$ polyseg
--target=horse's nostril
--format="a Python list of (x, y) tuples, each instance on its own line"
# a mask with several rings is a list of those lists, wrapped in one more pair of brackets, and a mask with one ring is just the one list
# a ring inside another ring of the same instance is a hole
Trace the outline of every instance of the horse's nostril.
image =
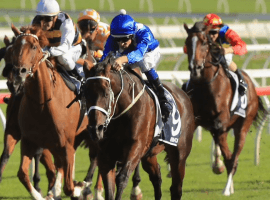
[(103, 130), (104, 126), (103, 125), (99, 125), (97, 129), (99, 133), (100, 132)]
[(27, 73), (25, 72), (28, 71), (24, 68), (21, 69), (21, 74)]

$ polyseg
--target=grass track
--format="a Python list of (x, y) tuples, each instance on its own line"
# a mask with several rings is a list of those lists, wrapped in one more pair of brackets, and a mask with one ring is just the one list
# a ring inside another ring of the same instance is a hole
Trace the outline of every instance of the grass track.
[[(214, 175), (211, 170), (210, 163), (210, 155), (211, 137), (209, 133), (205, 131), (203, 133), (203, 138), (202, 142), (198, 142), (194, 136), (192, 151), (187, 161), (186, 174), (183, 189), (183, 199), (188, 200), (201, 199), (199, 200), (209, 199), (214, 200), (219, 199), (223, 200), (228, 199), (232, 200), (245, 199), (255, 200), (262, 199), (260, 200), (268, 199), (270, 186), (270, 176), (268, 172), (270, 161), (270, 135), (264, 132), (261, 142), (260, 166), (254, 166), (254, 148), (255, 130), (253, 127), (252, 132), (248, 133), (245, 146), (240, 156), (238, 168), (236, 175), (234, 178), (235, 194), (230, 197), (223, 197), (221, 193), (226, 183), (226, 174), (218, 175)], [(16, 175), (18, 170), (20, 157), (19, 154), (19, 145), (18, 143), (3, 174), (3, 179), (0, 185), (0, 199), (29, 199), (29, 195), (23, 186), (19, 181)], [(76, 154), (76, 180), (83, 180), (89, 165), (88, 152), (86, 149), (79, 148)], [(171, 179), (167, 178), (166, 175), (168, 171), (166, 165), (163, 161), (165, 153), (161, 153), (158, 157), (161, 168), (163, 180), (162, 185), (163, 199), (170, 199), (169, 187), (171, 183)], [(153, 200), (153, 188), (147, 174), (141, 169), (142, 181), (140, 185), (144, 196), (143, 200)], [(44, 195), (46, 194), (47, 186), (47, 180), (45, 176), (45, 171), (43, 166), (41, 166), (41, 187)], [(132, 185), (130, 181), (123, 195), (123, 200), (128, 200)], [(233, 144), (233, 136), (229, 133), (228, 142), (231, 148)], [(0, 137), (0, 146), (1, 152), (3, 145), (3, 137)], [(1, 105), (2, 109), (6, 109), (4, 105)], [(70, 199), (68, 198), (63, 196), (63, 199)], [(1, 128), (1, 135), (3, 134)]]

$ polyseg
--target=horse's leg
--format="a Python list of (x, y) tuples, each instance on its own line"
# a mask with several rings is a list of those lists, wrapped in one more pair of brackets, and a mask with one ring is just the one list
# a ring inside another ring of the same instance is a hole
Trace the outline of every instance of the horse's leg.
[[(52, 155), (48, 149), (43, 149), (42, 155), (41, 156), (40, 161), (44, 166), (46, 170), (46, 174), (48, 181), (48, 194), (49, 194), (56, 182), (56, 169), (52, 159)], [(61, 189), (60, 187), (60, 191), (61, 193)]]
[[(113, 166), (111, 170), (105, 169), (101, 169), (101, 167), (99, 167), (100, 174), (101, 174), (105, 191), (105, 200), (110, 200), (114, 199), (115, 189), (115, 169)], [(101, 166), (100, 163), (99, 166)]]
[(226, 132), (219, 134), (214, 134), (214, 139), (216, 143), (220, 146), (220, 149), (222, 153), (224, 160), (225, 165), (226, 167), (228, 178), (227, 183), (224, 190), (223, 191), (223, 195), (228, 196), (230, 195), (230, 189), (232, 181), (232, 176), (234, 175), (230, 172), (232, 172), (233, 164), (232, 160), (233, 160), (231, 151), (229, 149), (227, 142), (227, 137), (228, 133)]
[[(128, 158), (126, 162), (123, 162), (126, 164), (123, 164), (121, 169), (117, 175), (116, 178), (116, 186), (117, 188), (116, 195), (115, 199), (118, 200), (118, 199), (120, 200), (124, 190), (127, 185), (129, 178), (131, 174), (137, 166), (138, 165), (140, 161), (139, 157), (136, 157), (132, 159), (131, 158)], [(138, 148), (137, 150), (136, 148), (136, 152), (139, 152)], [(133, 145), (134, 148), (137, 145)], [(129, 157), (131, 157), (132, 154), (130, 154)], [(132, 149), (131, 152), (134, 152)]]
[(18, 122), (18, 115), (20, 103), (22, 98), (23, 94), (19, 94), (16, 96), (12, 95), (9, 101), (7, 108), (6, 118), (7, 118), (4, 136), (4, 147), (0, 160), (0, 183), (2, 180), (2, 174), (7, 163), (17, 143), (21, 138), (21, 133)]
[(225, 166), (222, 160), (221, 159), (221, 151), (219, 145), (214, 142), (215, 143), (214, 146), (215, 146), (213, 154), (214, 154), (214, 159), (212, 160), (214, 160), (212, 164), (212, 171), (216, 174), (220, 174), (224, 172), (225, 168)]
[(34, 199), (38, 200), (42, 200), (44, 199), (41, 195), (33, 186), (30, 181), (29, 174), (28, 176), (29, 170), (29, 166), (31, 162), (33, 157), (36, 153), (38, 149), (39, 148), (25, 139), (24, 138), (21, 142), (21, 161), (19, 170), (17, 175), (19, 179), (24, 186)]
[(42, 153), (42, 150), (44, 149), (39, 149), (41, 150), (37, 150), (39, 151), (34, 155), (35, 169), (33, 177), (34, 187), (40, 194), (41, 192), (41, 190), (39, 186), (40, 179), (39, 168), (39, 164)]
[(140, 181), (141, 182), (140, 174), (139, 170), (140, 172), (140, 162), (135, 169), (134, 174), (132, 179), (133, 183), (133, 186), (130, 198), (132, 200), (138, 200), (142, 199), (142, 195), (143, 197), (141, 190), (139, 186)]
[(103, 190), (102, 179), (101, 175), (98, 171), (97, 183), (96, 181), (95, 189), (95, 193), (94, 200), (104, 200), (103, 196), (102, 196), (104, 189)]
[(161, 189), (162, 178), (161, 177), (160, 167), (157, 161), (157, 157), (155, 156), (150, 156), (148, 157), (143, 157), (141, 161), (142, 161), (142, 166), (145, 171), (149, 174), (149, 178), (153, 185), (154, 189), (155, 200), (157, 200), (161, 199), (162, 194)]
[(68, 197), (69, 195), (72, 199), (76, 199), (80, 197), (83, 189), (84, 189), (84, 185), (82, 183), (78, 183), (74, 184), (73, 179), (73, 175), (74, 161), (75, 151), (74, 146), (68, 143), (66, 143), (64, 148), (63, 149), (62, 147), (58, 153), (59, 157), (61, 157), (62, 164), (64, 172), (64, 192)]
[(0, 183), (2, 180), (2, 174), (9, 159), (15, 147), (15, 146), (20, 139), (20, 137), (14, 137), (14, 136), (11, 132), (7, 133), (7, 129), (5, 132), (4, 143), (4, 147), (0, 160)]

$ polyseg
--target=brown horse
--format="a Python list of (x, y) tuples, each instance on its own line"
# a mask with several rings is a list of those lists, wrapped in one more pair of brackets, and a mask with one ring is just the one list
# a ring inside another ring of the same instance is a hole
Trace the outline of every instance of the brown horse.
[[(186, 43), (188, 55), (189, 69), (191, 73), (190, 80), (186, 92), (190, 96), (193, 106), (196, 120), (196, 124), (201, 126), (210, 131), (212, 135), (216, 145), (219, 145), (222, 153), (227, 171), (228, 179), (227, 183), (223, 192), (224, 196), (228, 196), (234, 192), (233, 183), (233, 176), (236, 172), (239, 156), (243, 148), (248, 130), (252, 124), (260, 119), (260, 113), (266, 114), (266, 111), (259, 96), (257, 96), (254, 85), (248, 75), (244, 72), (242, 72), (248, 85), (246, 117), (244, 118), (231, 113), (230, 110), (233, 98), (233, 92), (230, 81), (224, 69), (220, 64), (221, 53), (221, 49), (218, 44), (214, 43), (208, 35), (209, 27), (207, 30), (202, 22), (197, 22), (190, 30), (185, 23), (184, 27), (188, 35), (185, 43)], [(234, 150), (232, 154), (230, 151), (227, 142), (227, 136), (230, 129), (234, 130), (235, 139), (234, 144)]]
[(43, 148), (47, 149), (53, 154), (56, 165), (58, 169), (63, 169), (64, 179), (64, 191), (67, 196), (77, 198), (80, 194), (82, 184), (74, 184), (72, 178), (72, 173), (74, 165), (75, 141), (75, 136), (88, 133), (86, 129), (87, 125), (87, 118), (85, 118), (79, 128), (80, 107), (79, 102), (75, 102), (68, 110), (66, 107), (75, 97), (74, 92), (70, 91), (59, 74), (55, 69), (54, 65), (43, 57), (42, 48), (48, 45), (48, 41), (42, 30), (36, 27), (30, 27), (19, 30), (12, 25), (12, 29), (16, 37), (13, 47), (13, 58), (12, 60), (15, 82), (24, 83), (24, 94), (22, 98), (18, 116), (20, 129), (22, 134), (21, 141), (21, 164), (18, 172), (18, 176), (20, 180), (32, 196), (37, 199), (42, 199), (41, 195), (33, 188), (29, 180), (28, 173), (29, 165), (33, 156), (39, 148)]
[[(157, 162), (156, 154), (163, 150), (167, 151), (172, 171), (171, 199), (181, 199), (182, 193), (182, 187), (185, 170), (185, 163), (192, 146), (192, 141), (195, 124), (192, 105), (187, 95), (180, 89), (176, 86), (170, 83), (165, 84), (166, 88), (171, 92), (175, 99), (181, 116), (182, 126), (182, 131), (177, 148), (166, 144), (157, 145), (150, 153), (145, 156), (150, 148), (154, 135), (156, 116), (155, 104), (152, 98), (144, 90), (144, 86), (139, 77), (136, 76), (132, 70), (114, 72), (111, 68), (115, 58), (108, 56), (104, 61), (99, 63), (89, 71), (86, 66), (84, 68), (87, 79), (85, 86), (85, 93), (87, 101), (89, 124), (89, 129), (93, 139), (97, 141), (99, 145), (98, 160), (99, 172), (101, 173), (105, 190), (105, 198), (108, 200), (114, 199), (115, 189), (115, 183), (117, 188), (115, 199), (121, 199), (123, 191), (127, 184), (129, 177), (141, 160), (143, 168), (147, 172), (154, 187), (155, 195), (155, 199), (161, 199), (161, 178), (159, 166)], [(117, 172), (114, 170), (117, 165)]]
[[(12, 93), (7, 107), (6, 120), (7, 121), (5, 129), (4, 138), (4, 148), (0, 160), (0, 183), (2, 180), (2, 175), (6, 165), (14, 149), (16, 144), (18, 143), (21, 138), (21, 133), (19, 127), (18, 117), (19, 107), (23, 94), (24, 93), (20, 93), (16, 95)], [(55, 167), (51, 157), (51, 153), (47, 150), (43, 150), (38, 152), (35, 156), (35, 166), (33, 178), (34, 186), (35, 189), (40, 192), (39, 181), (40, 183), (39, 166), (40, 161), (45, 167), (48, 180), (52, 185), (55, 181), (54, 176), (55, 178)], [(2, 75), (7, 78), (7, 84), (12, 92), (14, 92), (13, 83), (12, 64), (11, 66), (12, 60), (12, 53), (11, 49), (14, 39), (11, 43), (8, 37), (4, 37), (4, 42), (6, 46), (0, 49), (0, 60), (4, 58), (6, 66), (4, 71), (3, 71)]]

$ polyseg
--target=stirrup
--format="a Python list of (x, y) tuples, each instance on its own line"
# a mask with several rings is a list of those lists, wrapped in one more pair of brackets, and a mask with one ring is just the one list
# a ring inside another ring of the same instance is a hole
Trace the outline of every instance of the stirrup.
[(162, 119), (164, 123), (167, 122), (168, 119), (172, 112), (173, 107), (172, 106), (168, 101), (160, 101), (160, 106), (162, 115)]
[(239, 93), (242, 97), (245, 93), (246, 95), (247, 89), (247, 84), (242, 80), (239, 81), (240, 85), (239, 83), (239, 87), (238, 91), (239, 89)]

